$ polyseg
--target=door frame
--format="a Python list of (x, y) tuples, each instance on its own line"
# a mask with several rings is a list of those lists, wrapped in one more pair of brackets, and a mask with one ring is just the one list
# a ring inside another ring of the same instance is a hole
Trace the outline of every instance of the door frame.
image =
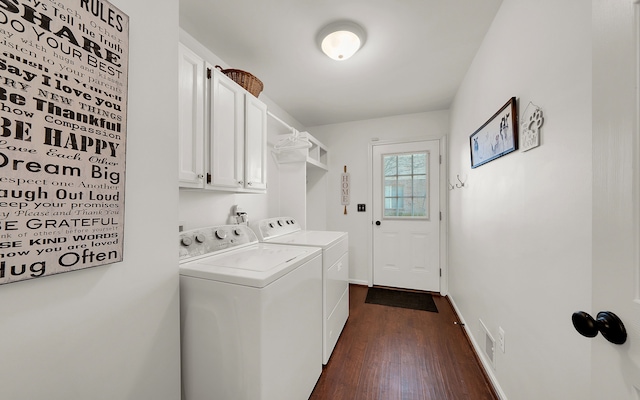
[[(373, 208), (373, 146), (384, 145), (399, 144), (411, 142), (426, 141), (438, 141), (439, 145), (441, 158), (439, 179), (440, 195), (439, 201), (442, 218), (440, 222), (440, 254), (439, 265), (442, 272), (440, 279), (440, 295), (448, 295), (448, 189), (447, 185), (448, 167), (447, 136), (443, 135), (425, 135), (417, 137), (409, 137), (401, 139), (388, 139), (384, 140), (372, 139), (368, 145), (367, 184), (368, 202)], [(368, 213), (370, 221), (367, 231), (368, 280), (367, 285), (373, 287), (373, 275), (374, 271), (373, 258), (373, 211), (371, 208)]]
[[(592, 207), (592, 256), (591, 314), (606, 310), (615, 311), (626, 327), (628, 336), (626, 343), (620, 346), (609, 343), (602, 337), (591, 339), (590, 391), (592, 398), (636, 398), (640, 393), (639, 363), (637, 357), (640, 353), (637, 342), (640, 335), (637, 322), (640, 316), (640, 286), (638, 282), (640, 272), (640, 177), (638, 173), (640, 148), (640, 72), (640, 0), (633, 0), (600, 2), (592, 1), (592, 56), (593, 62), (592, 81), (592, 137), (593, 151), (592, 182), (593, 186)], [(613, 78), (602, 69), (605, 62), (623, 65), (623, 73)], [(625, 285), (615, 285), (622, 280), (626, 280)], [(610, 276), (619, 277), (610, 280)]]

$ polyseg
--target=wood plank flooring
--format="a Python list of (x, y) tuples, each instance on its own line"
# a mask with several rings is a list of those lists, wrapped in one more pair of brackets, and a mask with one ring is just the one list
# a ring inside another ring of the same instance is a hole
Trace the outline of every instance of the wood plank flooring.
[(367, 286), (350, 285), (350, 316), (328, 364), (323, 370), (322, 374), (309, 400), (494, 400), (498, 399), (479, 364), (462, 328), (454, 323), (457, 318), (447, 298), (434, 295), (434, 300), (440, 313), (390, 307), (365, 303)]

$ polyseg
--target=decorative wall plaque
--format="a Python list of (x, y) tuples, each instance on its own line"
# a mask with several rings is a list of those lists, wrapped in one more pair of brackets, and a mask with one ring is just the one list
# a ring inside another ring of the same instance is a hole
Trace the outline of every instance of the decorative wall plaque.
[(343, 212), (346, 216), (347, 212), (347, 207), (350, 203), (350, 175), (347, 171), (347, 165), (344, 166), (344, 171), (341, 175), (341, 204), (345, 207)]
[(105, 0), (0, 0), (0, 284), (25, 280), (122, 261), (123, 255), (125, 166), (128, 72), (128, 16)]
[(516, 98), (512, 97), (509, 101), (484, 124), (470, 136), (470, 145), (471, 167), (475, 168), (512, 152), (518, 149), (518, 123)]
[(527, 151), (540, 145), (540, 134), (541, 128), (544, 122), (543, 113), (541, 108), (530, 102), (525, 109), (523, 118), (522, 119), (521, 129), (522, 135), (522, 151)]

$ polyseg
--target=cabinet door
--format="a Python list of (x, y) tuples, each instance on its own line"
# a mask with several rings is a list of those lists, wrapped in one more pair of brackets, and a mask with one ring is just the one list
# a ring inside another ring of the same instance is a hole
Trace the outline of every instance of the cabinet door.
[(180, 43), (179, 48), (179, 182), (180, 187), (203, 188), (204, 176), (204, 60)]
[(246, 134), (245, 139), (245, 188), (256, 190), (266, 190), (267, 181), (266, 161), (267, 151), (267, 106), (249, 93), (245, 94), (245, 130)]
[(213, 78), (211, 92), (212, 97), (210, 115), (211, 130), (210, 135), (209, 162), (209, 170), (211, 177), (210, 188), (217, 189), (232, 189), (236, 190), (244, 187), (243, 155), (244, 145), (244, 90), (234, 82), (216, 70), (213, 70)]

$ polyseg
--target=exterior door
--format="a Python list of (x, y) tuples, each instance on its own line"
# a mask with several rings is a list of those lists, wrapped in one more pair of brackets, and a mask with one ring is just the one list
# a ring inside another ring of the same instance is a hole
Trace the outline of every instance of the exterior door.
[(373, 285), (440, 292), (440, 215), (439, 192), (440, 145), (438, 140), (374, 145), (372, 149), (373, 213)]
[(593, 304), (588, 312), (595, 318), (599, 311), (610, 311), (616, 314), (626, 326), (628, 337), (623, 346), (610, 343), (599, 334), (592, 339), (592, 399), (640, 400), (640, 209), (639, 134), (638, 130), (639, 102), (638, 93), (640, 14), (640, 5), (635, 0), (592, 0), (593, 32), (593, 248)]

